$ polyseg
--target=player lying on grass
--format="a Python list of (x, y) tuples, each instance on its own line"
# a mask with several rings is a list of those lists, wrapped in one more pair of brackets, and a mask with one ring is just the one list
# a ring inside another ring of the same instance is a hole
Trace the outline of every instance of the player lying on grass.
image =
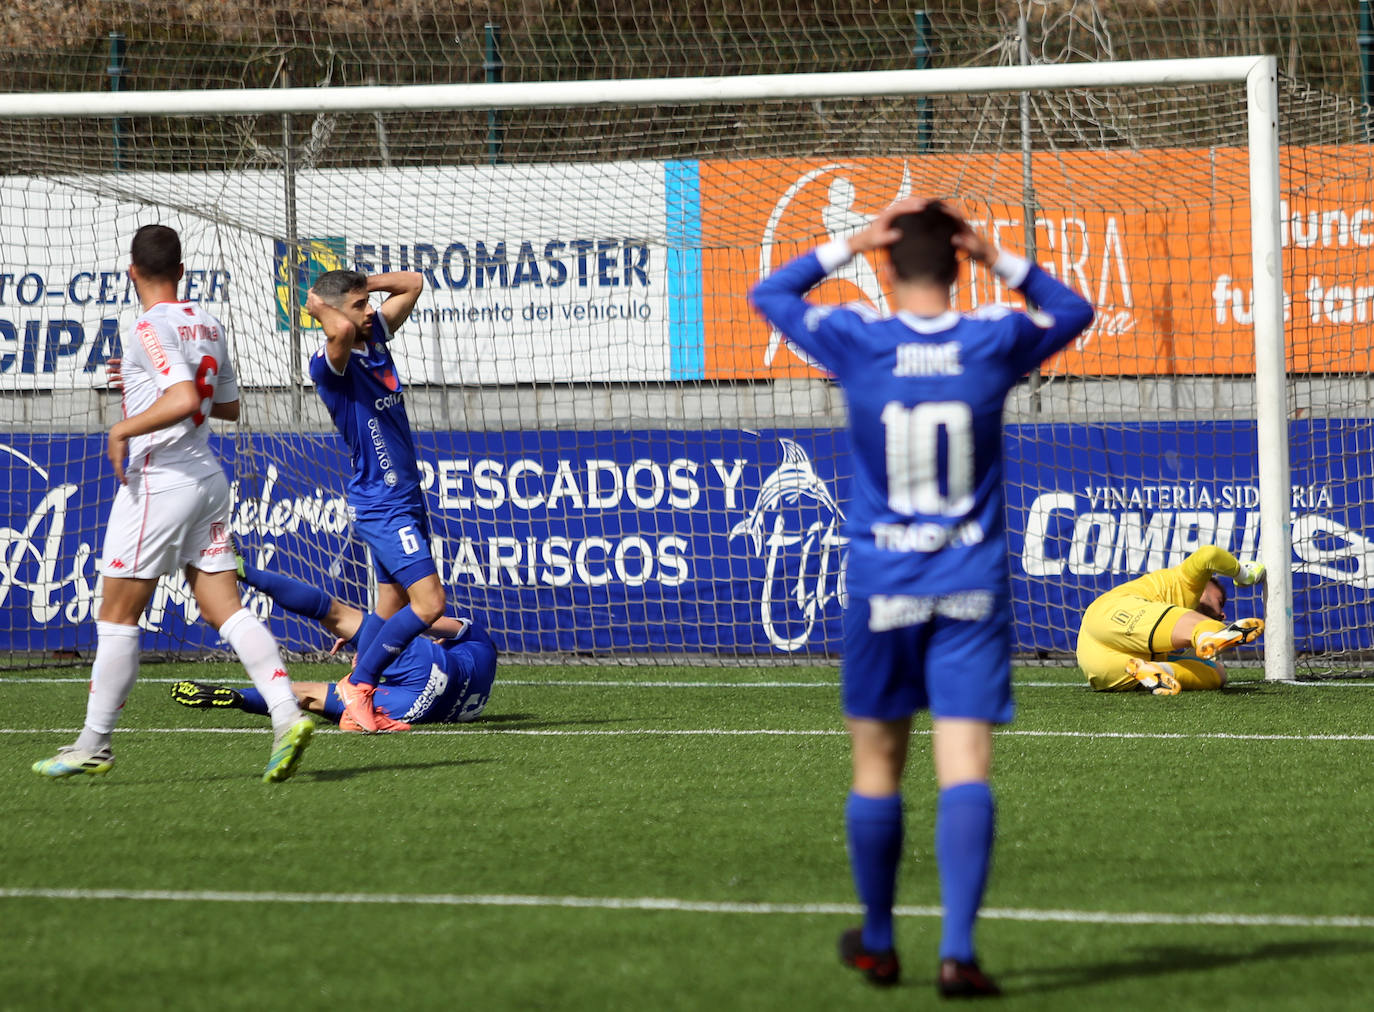
[[(429, 627), (429, 636), (416, 637), (384, 670), (373, 700), (377, 710), (387, 719), (387, 730), (408, 730), (412, 724), (468, 722), (479, 716), (488, 701), (495, 675), (497, 650), (486, 630), (473, 620), (443, 616)], [(288, 611), (314, 619), (358, 654), (368, 649), (385, 622), (376, 613), (366, 613), (306, 583), (278, 573), (259, 570), (240, 560), (240, 578), (269, 596)], [(185, 706), (210, 709), (235, 708), (258, 714), (267, 713), (261, 694), (253, 689), (240, 689), (181, 680), (170, 688), (173, 699)], [(339, 724), (344, 731), (363, 731), (348, 711), (335, 682), (297, 682), (292, 685), (300, 705)]]
[(1119, 586), (1098, 597), (1085, 611), (1077, 645), (1077, 660), (1093, 689), (1101, 691), (1123, 691), (1145, 688), (1157, 695), (1175, 695), (1184, 690), (1220, 689), (1226, 682), (1225, 667), (1217, 657), (1223, 650), (1255, 640), (1263, 630), (1263, 620), (1249, 617), (1227, 624), (1224, 609), (1228, 597), (1216, 574), (1231, 577), (1238, 586), (1249, 586), (1264, 578), (1266, 568), (1259, 562), (1241, 563), (1225, 549), (1206, 545), (1191, 554), (1182, 564), (1150, 573)]

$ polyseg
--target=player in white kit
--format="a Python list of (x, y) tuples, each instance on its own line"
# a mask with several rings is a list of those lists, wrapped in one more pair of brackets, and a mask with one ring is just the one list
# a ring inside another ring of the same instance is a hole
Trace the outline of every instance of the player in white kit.
[(208, 417), (233, 421), (239, 417), (239, 394), (222, 324), (194, 303), (177, 301), (177, 287), (183, 273), (179, 236), (165, 225), (140, 227), (132, 242), (130, 272), (144, 311), (124, 338), (120, 369), (124, 417), (109, 431), (108, 456), (120, 484), (109, 518), (100, 566), (103, 584), (85, 724), (76, 742), (32, 766), (36, 773), (53, 778), (108, 772), (113, 765), (112, 734), (139, 669), (139, 622), (159, 578), (182, 568), (203, 616), (235, 650), (269, 707), (276, 737), (263, 780), (274, 783), (291, 777), (314, 730), (314, 721), (299, 709), (276, 643), (267, 628), (240, 603), (235, 555), (229, 533), (230, 497), (227, 479), (209, 444)]

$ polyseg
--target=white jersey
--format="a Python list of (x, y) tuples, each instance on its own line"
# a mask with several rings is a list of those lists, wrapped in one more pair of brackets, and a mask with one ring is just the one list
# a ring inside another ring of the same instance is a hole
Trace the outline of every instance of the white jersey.
[(131, 439), (126, 474), (130, 483), (140, 483), (150, 491), (198, 483), (210, 475), (223, 473), (208, 443), (209, 427), (206, 423), (213, 405), (239, 399), (237, 381), (221, 322), (192, 302), (165, 302), (156, 304), (141, 315), (124, 338), (122, 367), (124, 417), (129, 417), (148, 409), (163, 392), (178, 382), (193, 382), (201, 396), (201, 405), (193, 416), (169, 427)]

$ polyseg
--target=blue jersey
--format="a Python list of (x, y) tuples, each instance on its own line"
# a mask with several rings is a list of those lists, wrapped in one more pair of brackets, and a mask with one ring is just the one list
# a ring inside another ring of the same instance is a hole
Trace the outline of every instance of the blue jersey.
[(381, 313), (373, 315), (371, 333), (363, 348), (352, 349), (343, 373), (335, 373), (323, 346), (310, 361), (309, 372), (319, 394), (350, 451), (352, 460), (352, 475), (347, 485), (348, 501), (359, 513), (396, 502), (422, 502), (413, 438), (405, 408), (401, 382), (387, 345), (390, 335)]
[(1025, 272), (1015, 286), (1041, 308), (1034, 316), (1000, 307), (970, 317), (951, 311), (930, 319), (903, 312), (885, 319), (863, 309), (809, 304), (802, 296), (827, 275), (818, 251), (834, 264), (843, 254), (824, 247), (789, 263), (751, 290), (751, 302), (784, 336), (836, 376), (847, 396), (854, 475), (845, 531), (850, 540), (846, 582), (850, 595), (931, 595), (974, 590), (1005, 592), (1009, 582), (1005, 536), (1001, 419), (1007, 395), (1026, 373), (1082, 332), (1092, 320), (1093, 309), (1082, 297), (1034, 265), (1019, 261)]
[[(373, 698), (374, 706), (393, 719), (416, 724), (468, 722), (480, 715), (488, 702), (493, 687), (497, 662), (497, 649), (480, 621), (468, 619), (457, 636), (437, 641), (423, 635), (416, 638), (384, 668)], [(349, 645), (360, 652), (365, 651), (385, 622), (373, 612), (366, 616)], [(345, 708), (332, 682), (326, 694), (325, 713), (337, 721)]]

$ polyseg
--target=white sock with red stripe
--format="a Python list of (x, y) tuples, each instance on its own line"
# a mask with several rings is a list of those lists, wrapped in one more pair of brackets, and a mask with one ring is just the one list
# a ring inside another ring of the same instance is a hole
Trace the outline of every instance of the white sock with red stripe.
[(241, 609), (224, 622), (219, 630), (220, 634), (234, 649), (268, 708), (275, 732), (280, 733), (297, 720), (301, 714), (275, 640), (262, 622), (246, 609)]
[(97, 625), (97, 649), (92, 668), (85, 723), (75, 746), (90, 751), (96, 751), (109, 745), (121, 711), (137, 678), (140, 658), (140, 627), (100, 621)]

